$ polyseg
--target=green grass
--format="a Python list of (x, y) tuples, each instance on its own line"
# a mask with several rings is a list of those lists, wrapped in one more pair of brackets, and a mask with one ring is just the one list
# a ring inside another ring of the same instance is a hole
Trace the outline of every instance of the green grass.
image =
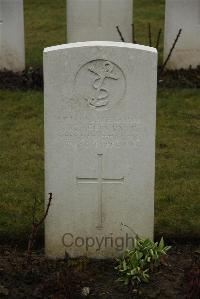
[(25, 0), (24, 3), (25, 29), (26, 60), (27, 67), (31, 66), (34, 67), (42, 67), (42, 56), (43, 50), (45, 47), (66, 43), (66, 0), (55, 0), (57, 1), (49, 0), (34, 0)]
[(199, 100), (200, 94), (200, 90), (164, 90), (159, 93), (157, 127), (157, 144), (156, 167), (156, 220), (155, 225), (157, 233), (173, 235), (179, 237), (200, 235), (200, 219), (199, 215), (200, 207), (200, 189), (199, 185), (200, 177), (200, 162), (199, 155), (200, 149), (199, 138), (200, 126), (199, 117), (200, 105)]
[(158, 34), (159, 29), (161, 29), (162, 30), (160, 42), (158, 52), (159, 50), (159, 60), (160, 64), (162, 62), (163, 52), (164, 29), (164, 23), (165, 5), (165, 1), (163, 0), (135, 0), (134, 3), (134, 15), (135, 33), (135, 37), (136, 41), (138, 44), (149, 45), (149, 41), (148, 26), (149, 22), (151, 24), (152, 42), (152, 46), (156, 48), (156, 42)]
[(18, 92), (0, 91), (0, 133), (1, 139), (0, 162), (0, 192), (1, 196), (0, 203), (0, 236), (5, 235), (13, 236), (27, 232), (30, 228), (31, 218), (31, 208), (36, 195), (40, 202), (39, 207), (41, 213), (43, 202), (44, 193), (43, 191), (44, 187), (43, 154), (43, 100), (41, 92)]
[[(198, 142), (199, 126), (199, 105), (200, 90), (168, 90), (159, 90), (157, 116), (157, 135), (155, 213), (155, 227), (156, 233), (174, 237), (190, 236), (192, 238), (200, 235), (200, 224), (199, 213), (200, 209), (199, 200), (200, 189), (199, 184), (199, 171), (200, 163), (199, 154), (200, 146)], [(0, 125), (1, 147), (0, 156), (1, 160), (0, 167), (0, 192), (1, 196), (0, 205), (0, 236), (5, 236), (9, 239), (17, 236), (26, 237), (31, 225), (31, 219), (33, 202), (35, 195), (38, 199), (38, 217), (43, 210), (44, 188), (44, 164), (43, 141), (43, 93), (34, 91), (21, 92), (0, 91)]]
[[(39, 0), (24, 0), (25, 24), (26, 61), (27, 68), (31, 66), (35, 68), (42, 66), (42, 53), (44, 48), (48, 46), (53, 46), (53, 45), (66, 43), (66, 0)], [(134, 0), (134, 18), (136, 38), (137, 42), (140, 44), (148, 45), (148, 23), (150, 22), (152, 26), (152, 45), (155, 47), (158, 30), (164, 26), (164, 0)], [(162, 36), (160, 50), (162, 53), (163, 34)], [(160, 58), (161, 60), (162, 54)]]
[(163, 29), (164, 27), (164, 21), (165, 5), (165, 1), (163, 0), (135, 0), (134, 3), (134, 23), (136, 23), (136, 39), (146, 44), (148, 43), (148, 23), (151, 23), (152, 27), (152, 29), (156, 32), (159, 28)]

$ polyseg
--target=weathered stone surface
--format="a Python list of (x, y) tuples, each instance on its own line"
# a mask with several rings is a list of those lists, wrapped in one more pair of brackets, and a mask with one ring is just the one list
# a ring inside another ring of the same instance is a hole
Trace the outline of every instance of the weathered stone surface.
[(45, 158), (46, 198), (49, 192), (53, 192), (53, 202), (46, 223), (45, 235), (46, 243), (46, 254), (51, 257), (64, 257), (65, 250), (73, 257), (83, 255), (98, 258), (105, 258), (119, 255), (127, 247), (132, 246), (133, 231), (142, 236), (153, 238), (154, 208), (155, 127), (156, 119), (156, 92), (157, 54), (155, 49), (132, 44), (109, 42), (85, 42), (52, 47), (44, 49), (45, 118)]
[(200, 0), (166, 0), (165, 23), (165, 31), (164, 54), (164, 59), (166, 58), (178, 33), (179, 29), (182, 29), (182, 32), (177, 44), (169, 61), (166, 68), (172, 69), (176, 69), (192, 67), (197, 67), (200, 63)]
[(25, 66), (25, 61), (24, 38), (24, 25), (23, 4), (23, 0), (0, 0), (0, 70), (5, 69), (15, 71), (20, 71), (24, 70)]
[(133, 12), (133, 0), (67, 0), (67, 39), (68, 43), (74, 42), (89, 41), (95, 40), (99, 41), (121, 41), (120, 37), (116, 29), (118, 25), (120, 29), (126, 42), (132, 42), (132, 34)]

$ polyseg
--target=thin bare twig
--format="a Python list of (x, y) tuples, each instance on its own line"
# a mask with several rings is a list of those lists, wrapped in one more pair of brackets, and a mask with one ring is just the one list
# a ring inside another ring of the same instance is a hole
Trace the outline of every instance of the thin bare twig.
[(149, 44), (150, 48), (152, 45), (152, 38), (151, 29), (151, 25), (152, 24), (148, 23), (148, 30)]
[(177, 43), (182, 31), (182, 29), (179, 29), (178, 33), (175, 40), (174, 41), (172, 46), (167, 57), (164, 62), (162, 66), (160, 71), (160, 75), (162, 74), (168, 62), (172, 55), (174, 49)]
[(36, 202), (37, 200), (35, 196), (34, 202), (32, 214), (32, 224), (35, 223), (35, 219), (36, 209)]
[(135, 38), (135, 25), (133, 22), (132, 27), (132, 33), (133, 43), (136, 44), (137, 44), (137, 42)]
[(120, 37), (122, 42), (125, 42), (125, 40), (119, 28), (119, 26), (116, 26), (116, 28)]
[(49, 193), (49, 197), (47, 207), (43, 217), (41, 219), (38, 223), (35, 222), (36, 204), (36, 197), (34, 201), (33, 211), (32, 226), (32, 230), (29, 239), (28, 243), (27, 256), (27, 263), (29, 263), (31, 262), (32, 252), (33, 246), (35, 242), (38, 230), (41, 225), (45, 220), (48, 214), (49, 209), (51, 204), (52, 198), (52, 193)]
[(38, 226), (40, 226), (45, 220), (48, 214), (52, 199), (52, 193), (49, 193), (49, 197), (47, 207), (44, 215), (42, 219), (41, 219), (37, 225)]
[(156, 49), (158, 50), (160, 43), (160, 39), (162, 31), (162, 29), (159, 29), (156, 42)]

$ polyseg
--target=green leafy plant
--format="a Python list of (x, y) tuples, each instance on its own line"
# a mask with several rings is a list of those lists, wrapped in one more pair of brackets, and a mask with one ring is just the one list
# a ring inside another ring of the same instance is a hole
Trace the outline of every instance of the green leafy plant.
[(163, 238), (161, 238), (160, 242), (154, 242), (148, 239), (143, 239), (137, 236), (135, 238), (135, 247), (131, 250), (127, 250), (121, 258), (117, 259), (118, 264), (116, 268), (120, 276), (119, 281), (123, 282), (127, 285), (131, 285), (137, 288), (141, 282), (148, 282), (150, 275), (150, 271), (153, 271), (154, 267), (159, 265), (161, 257), (166, 254), (171, 247), (169, 246), (165, 246)]

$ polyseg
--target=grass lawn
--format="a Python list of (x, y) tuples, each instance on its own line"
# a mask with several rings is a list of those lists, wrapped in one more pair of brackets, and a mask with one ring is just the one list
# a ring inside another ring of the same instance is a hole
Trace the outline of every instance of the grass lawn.
[[(26, 64), (28, 68), (29, 66), (36, 67), (42, 67), (42, 52), (45, 47), (60, 44), (66, 43), (66, 0), (58, 0), (54, 1), (44, 0), (24, 0), (25, 22), (25, 32), (26, 54)], [(164, 0), (134, 0), (134, 18), (136, 39), (138, 43), (148, 45), (148, 24), (150, 21), (152, 28), (152, 45), (154, 45), (155, 47), (158, 30), (163, 29), (164, 21)], [(162, 52), (163, 34), (160, 45), (160, 50)], [(161, 62), (162, 53), (160, 57)]]
[(43, 49), (46, 47), (59, 44), (62, 44), (66, 42), (66, 0), (55, 0), (57, 1), (49, 0), (34, 0), (24, 0), (25, 33), (26, 57), (26, 65), (34, 67), (42, 67), (42, 57)]
[(41, 92), (18, 92), (0, 91), (0, 133), (1, 139), (0, 162), (0, 192), (1, 196), (0, 205), (0, 236), (7, 236), (17, 238), (19, 234), (27, 233), (31, 223), (31, 208), (33, 205), (33, 200), (36, 195), (39, 200), (39, 212), (42, 212), (44, 193), (43, 189), (44, 183), (43, 162), (44, 158), (43, 151), (43, 101)]
[[(200, 164), (199, 155), (200, 146), (198, 142), (199, 124), (199, 105), (200, 90), (158, 90), (157, 128), (156, 181), (155, 220), (155, 227), (156, 233), (174, 237), (200, 237), (199, 201), (198, 197), (200, 189), (199, 184), (199, 168)], [(0, 134), (1, 138), (0, 165), (0, 192), (1, 196), (0, 207), (0, 235), (11, 239), (19, 236), (23, 239), (30, 230), (33, 200), (36, 195), (38, 199), (38, 217), (43, 209), (44, 185), (43, 121), (43, 96), (42, 92), (33, 91), (21, 92), (0, 91)]]

